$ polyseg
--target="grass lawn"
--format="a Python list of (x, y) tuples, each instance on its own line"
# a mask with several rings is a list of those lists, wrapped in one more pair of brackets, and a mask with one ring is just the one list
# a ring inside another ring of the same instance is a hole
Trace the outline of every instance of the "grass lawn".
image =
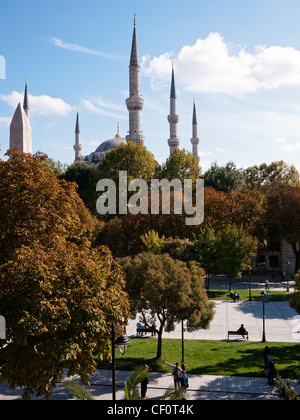
[[(282, 291), (271, 291), (269, 295), (270, 299), (270, 301), (277, 302), (289, 301), (291, 293)], [(229, 294), (228, 290), (209, 290), (208, 295), (209, 299), (214, 300), (226, 300), (227, 296)], [(261, 290), (252, 290), (251, 295), (253, 301), (261, 301), (262, 299)], [(247, 290), (237, 290), (240, 296), (242, 301), (248, 301), (249, 299), (249, 291)]]
[[(191, 374), (237, 376), (260, 377), (264, 377), (264, 363), (262, 353), (266, 344), (258, 342), (226, 341), (185, 340), (185, 360), (187, 372)], [(166, 360), (170, 363), (181, 362), (181, 340), (163, 339), (163, 360), (158, 360), (155, 358), (157, 346), (157, 339), (153, 338), (133, 338), (123, 358), (118, 351), (116, 360), (117, 370), (131, 371), (137, 366), (148, 364), (153, 372), (171, 372), (171, 369), (163, 362)], [(269, 346), (276, 361), (276, 368), (282, 378), (287, 378), (292, 379), (299, 378), (296, 371), (299, 369), (300, 351), (300, 344), (286, 343), (267, 343)], [(98, 362), (98, 369), (111, 369), (111, 365), (107, 363), (102, 363)]]

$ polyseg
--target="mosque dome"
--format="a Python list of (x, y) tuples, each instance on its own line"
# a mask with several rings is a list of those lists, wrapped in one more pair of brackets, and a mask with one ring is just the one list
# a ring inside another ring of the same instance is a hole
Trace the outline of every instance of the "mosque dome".
[(116, 148), (122, 144), (127, 144), (127, 141), (121, 135), (119, 129), (119, 125), (118, 127), (118, 132), (114, 138), (109, 139), (105, 141), (96, 149), (95, 153), (105, 153), (111, 150)]

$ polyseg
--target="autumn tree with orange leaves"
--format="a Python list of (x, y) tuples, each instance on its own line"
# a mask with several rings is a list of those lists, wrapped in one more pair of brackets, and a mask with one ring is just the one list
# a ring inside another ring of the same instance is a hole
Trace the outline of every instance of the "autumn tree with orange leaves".
[(61, 360), (65, 361), (69, 375), (78, 374), (86, 383), (96, 367), (93, 356), (109, 359), (111, 352), (110, 336), (111, 324), (115, 323), (117, 333), (121, 334), (129, 316), (129, 305), (126, 292), (123, 273), (107, 248), (92, 248), (92, 242), (98, 223), (84, 206), (76, 191), (75, 184), (58, 180), (52, 170), (47, 167), (47, 157), (40, 154), (32, 156), (10, 149), (8, 161), (0, 161), (0, 302), (1, 314), (6, 320), (6, 340), (0, 340), (0, 366), (1, 382), (5, 381), (12, 387), (24, 387), (23, 399), (28, 399), (33, 392), (38, 396), (49, 397), (52, 389), (63, 374)]

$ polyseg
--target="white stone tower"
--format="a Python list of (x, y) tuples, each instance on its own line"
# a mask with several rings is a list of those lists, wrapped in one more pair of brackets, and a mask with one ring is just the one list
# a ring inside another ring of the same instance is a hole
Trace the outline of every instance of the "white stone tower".
[(195, 98), (194, 101), (193, 112), (193, 116), (192, 127), (193, 125), (192, 133), (193, 137), (191, 138), (191, 142), (193, 146), (193, 157), (194, 155), (197, 159), (199, 163), (200, 161), (199, 150), (199, 146), (200, 140), (198, 137), (198, 129), (197, 118), (196, 109)]
[(81, 152), (82, 150), (82, 146), (80, 142), (80, 132), (79, 115), (79, 111), (77, 107), (77, 115), (75, 131), (75, 145), (72, 147), (74, 147), (75, 155), (75, 161), (81, 160), (82, 158)]
[(170, 155), (172, 155), (175, 150), (179, 147), (180, 143), (180, 141), (177, 135), (177, 125), (179, 121), (179, 117), (176, 113), (176, 95), (175, 82), (174, 67), (174, 63), (172, 66), (171, 94), (170, 95), (170, 115), (168, 116), (168, 120), (170, 124), (170, 138), (168, 142), (170, 149)]
[(143, 108), (144, 104), (144, 100), (140, 94), (140, 65), (138, 48), (136, 30), (136, 16), (134, 19), (134, 29), (132, 45), (130, 65), (129, 69), (130, 81), (130, 97), (126, 101), (127, 108), (129, 112), (129, 133), (126, 137), (126, 141), (131, 141), (137, 143), (144, 144), (145, 138), (141, 129), (141, 112)]
[(24, 153), (32, 153), (32, 129), (29, 118), (30, 113), (29, 110), (29, 105), (27, 83), (27, 78), (26, 76), (25, 90), (23, 108), (20, 103), (18, 105), (10, 125), (10, 148), (16, 148), (20, 150)]

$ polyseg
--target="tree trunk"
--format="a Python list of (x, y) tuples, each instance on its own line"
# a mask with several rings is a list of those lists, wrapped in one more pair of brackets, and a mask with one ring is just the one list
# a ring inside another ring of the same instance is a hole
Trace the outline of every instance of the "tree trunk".
[(295, 269), (295, 273), (293, 274), (296, 274), (300, 269), (300, 245), (298, 244), (299, 251), (297, 248), (297, 244), (295, 243), (291, 243), (296, 259)]
[(229, 280), (229, 292), (231, 292), (232, 286), (232, 278), (230, 275)]
[(158, 331), (158, 338), (157, 355), (157, 359), (161, 359), (162, 355), (162, 341), (163, 327), (160, 327)]

